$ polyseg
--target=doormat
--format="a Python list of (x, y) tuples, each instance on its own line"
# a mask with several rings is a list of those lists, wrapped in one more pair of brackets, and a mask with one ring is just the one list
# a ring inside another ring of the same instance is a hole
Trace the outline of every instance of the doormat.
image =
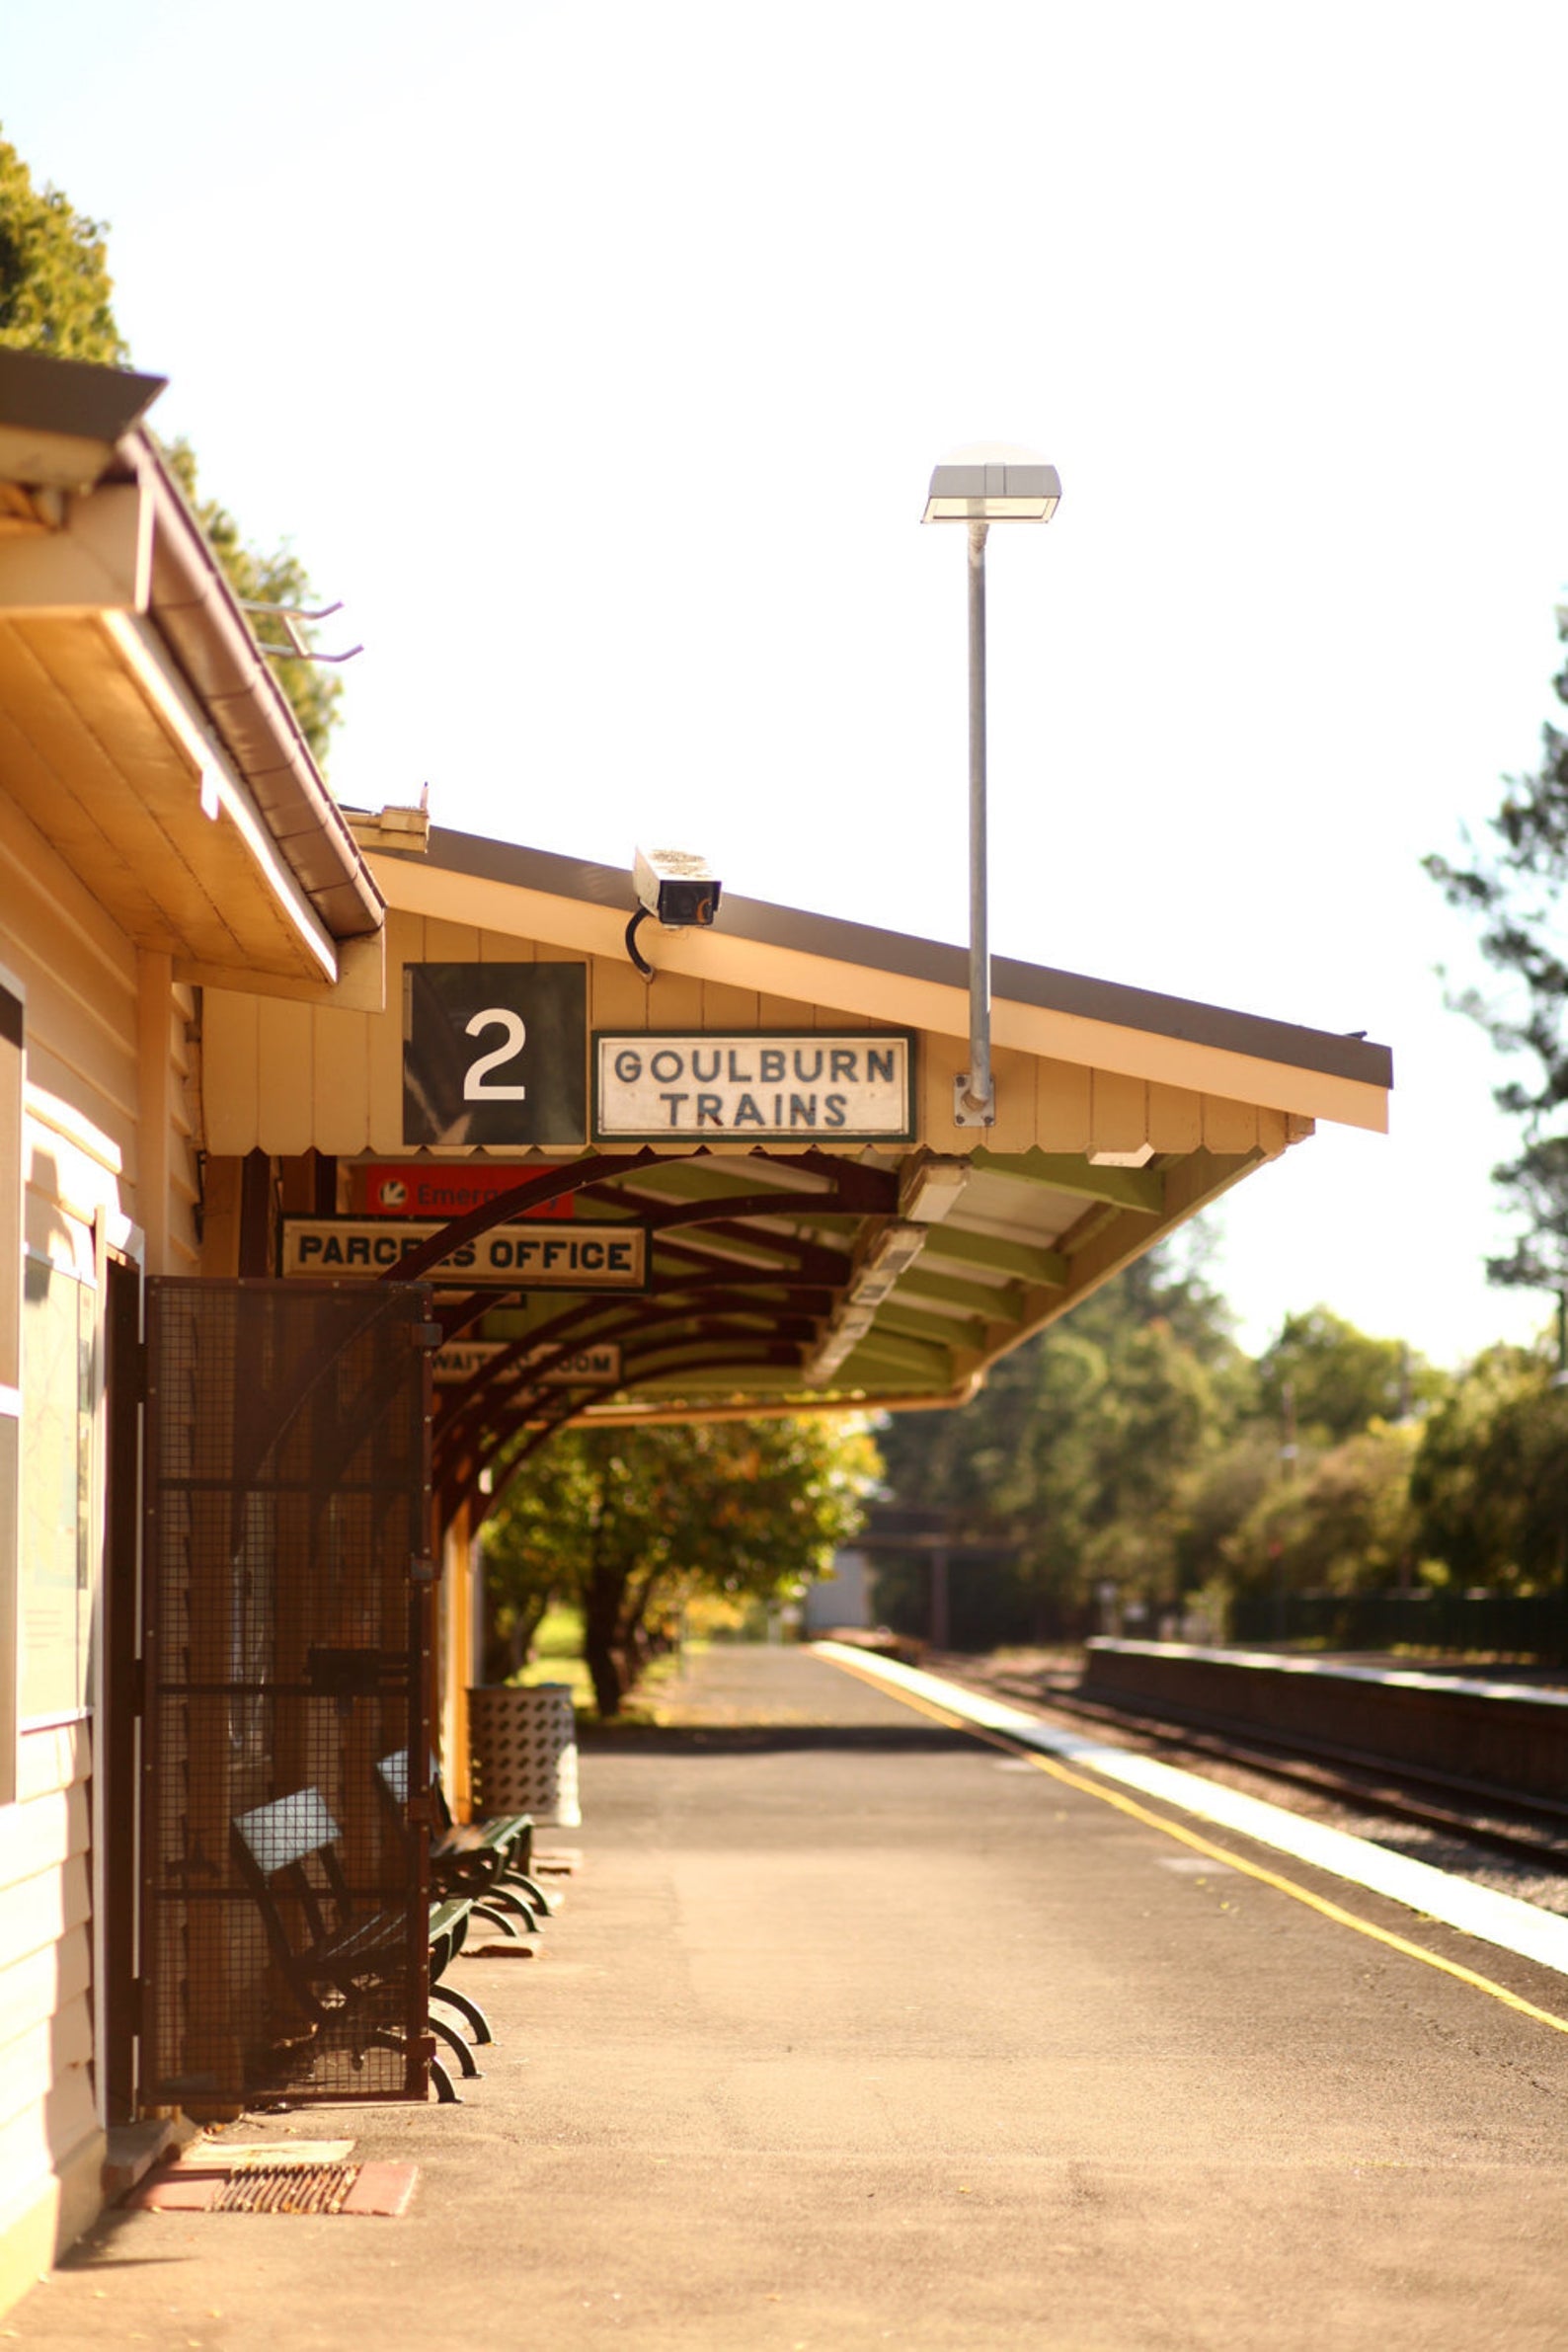
[(280, 2144), (197, 2144), (138, 2185), (121, 2202), (127, 2209), (157, 2212), (206, 2212), (330, 2215), (344, 2214), (397, 2218), (408, 2210), (419, 2171), (414, 2163), (351, 2161), (353, 2141)]

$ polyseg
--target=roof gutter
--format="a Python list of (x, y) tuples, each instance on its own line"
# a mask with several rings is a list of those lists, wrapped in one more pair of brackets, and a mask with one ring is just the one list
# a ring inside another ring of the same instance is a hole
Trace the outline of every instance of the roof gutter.
[(330, 935), (339, 941), (374, 935), (384, 926), (385, 905), (352, 832), (318, 770), (293, 714), (202, 532), (150, 434), (140, 427), (119, 442), (117, 455), (153, 504), (150, 617), (205, 711), (292, 874)]
[(21, 486), (23, 520), (62, 529), (74, 501), (89, 502), (96, 489), (118, 482), (134, 482), (152, 520), (150, 582), (144, 589), (138, 554), (131, 610), (143, 609), (190, 685), (291, 874), (329, 936), (338, 942), (374, 936), (384, 928), (385, 903), (305, 742), (292, 712), (213, 553), (143, 419), (165, 385), (160, 377), (0, 347), (0, 484)]

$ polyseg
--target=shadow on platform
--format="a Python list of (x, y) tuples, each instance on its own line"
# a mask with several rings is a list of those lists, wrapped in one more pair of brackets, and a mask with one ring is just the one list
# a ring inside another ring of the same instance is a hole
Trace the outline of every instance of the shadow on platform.
[(664, 1726), (628, 1723), (580, 1727), (579, 1744), (584, 1750), (617, 1754), (711, 1755), (775, 1751), (841, 1750), (895, 1753), (974, 1751), (974, 1735), (933, 1725), (718, 1724), (703, 1726)]

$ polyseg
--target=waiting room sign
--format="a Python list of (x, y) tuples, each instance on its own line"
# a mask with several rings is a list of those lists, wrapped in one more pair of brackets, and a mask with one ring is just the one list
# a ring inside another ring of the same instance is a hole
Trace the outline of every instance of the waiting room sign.
[[(541, 1348), (513, 1361), (510, 1375), (513, 1380), (536, 1379), (540, 1384), (554, 1386), (618, 1386), (622, 1379), (622, 1348), (618, 1342), (595, 1343), (564, 1356), (557, 1349)], [(507, 1342), (453, 1342), (436, 1350), (433, 1360), (433, 1377), (438, 1386), (466, 1382), (507, 1351)]]

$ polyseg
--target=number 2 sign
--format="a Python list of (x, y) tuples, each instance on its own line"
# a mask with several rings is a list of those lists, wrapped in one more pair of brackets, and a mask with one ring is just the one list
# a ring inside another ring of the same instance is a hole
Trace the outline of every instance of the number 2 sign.
[(411, 964), (404, 969), (404, 1142), (409, 1145), (550, 1145), (583, 1142), (587, 1132), (587, 1033), (586, 967), (581, 964)]

